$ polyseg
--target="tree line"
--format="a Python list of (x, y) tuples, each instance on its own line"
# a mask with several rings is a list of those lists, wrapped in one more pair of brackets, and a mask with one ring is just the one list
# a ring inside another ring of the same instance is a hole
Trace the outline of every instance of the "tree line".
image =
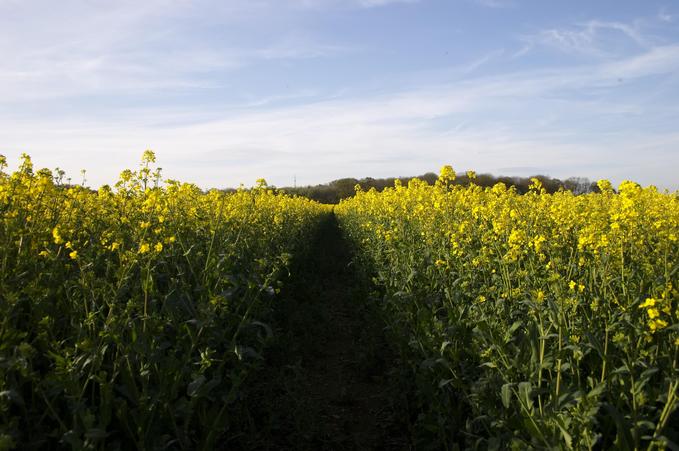
[[(422, 180), (431, 185), (435, 183), (438, 177), (435, 173), (429, 172), (422, 175), (414, 177), (366, 178), (359, 179), (353, 178), (343, 178), (334, 180), (329, 183), (299, 187), (284, 187), (279, 190), (292, 194), (309, 198), (322, 203), (335, 204), (341, 200), (353, 196), (357, 185), (366, 190), (374, 189), (381, 191), (388, 187), (393, 187), (397, 180), (404, 184), (415, 178)], [(550, 193), (560, 190), (569, 190), (576, 194), (581, 194), (598, 191), (597, 185), (584, 177), (573, 177), (563, 180), (543, 175), (537, 175), (530, 177), (495, 176), (490, 174), (458, 174), (453, 183), (459, 185), (467, 185), (471, 183), (484, 187), (491, 187), (500, 182), (509, 187), (513, 186), (521, 194), (528, 192), (531, 183), (531, 179), (536, 178), (540, 180), (545, 190)]]

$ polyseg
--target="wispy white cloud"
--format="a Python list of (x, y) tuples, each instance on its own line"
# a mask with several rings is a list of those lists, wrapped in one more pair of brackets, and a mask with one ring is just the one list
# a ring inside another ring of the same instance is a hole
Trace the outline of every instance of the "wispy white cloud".
[[(0, 3), (0, 95), (4, 102), (21, 102), (45, 99), (161, 92), (215, 87), (220, 77), (203, 75), (225, 74), (254, 65), (263, 60), (293, 60), (328, 57), (353, 51), (346, 46), (323, 41), (315, 36), (274, 29), (266, 40), (256, 36), (244, 42), (232, 42), (227, 38), (205, 34), (203, 29), (225, 29), (255, 22), (260, 26), (266, 26), (267, 0), (214, 3), (203, 0), (151, 0), (141, 3), (129, 1), (84, 3), (76, 0), (64, 0), (57, 9), (50, 7), (49, 2), (38, 0), (34, 2)], [(198, 34), (192, 28), (198, 26), (202, 28)], [(279, 4), (282, 14), (289, 13)], [(194, 22), (187, 20), (197, 14)]]
[(465, 64), (460, 65), (456, 68), (456, 72), (464, 74), (468, 74), (472, 73), (476, 71), (483, 66), (491, 62), (504, 55), (505, 51), (504, 49), (499, 49), (490, 52)]
[(390, 5), (388, 4), (405, 3), (416, 3), (421, 0), (357, 0), (359, 5), (363, 7), (369, 8)]
[(640, 48), (648, 48), (651, 44), (650, 40), (643, 35), (638, 24), (629, 24), (611, 21), (592, 20), (567, 28), (551, 28), (542, 30), (535, 34), (523, 37), (524, 45), (514, 56), (520, 56), (539, 46), (556, 49), (562, 52), (577, 55), (604, 57), (620, 56), (621, 37), (626, 38), (628, 44), (632, 44)]
[(266, 47), (242, 54), (243, 60), (247, 60), (248, 56), (256, 58), (271, 59), (302, 59), (326, 57), (353, 51), (349, 47), (340, 45), (326, 44), (322, 43), (310, 36), (305, 36), (297, 34), (283, 37), (270, 45)]
[[(538, 47), (566, 61), (557, 68), (542, 65), (483, 77), (484, 70), (504, 57), (503, 51), (479, 50), (469, 63), (450, 68), (441, 76), (424, 75), (408, 82), (409, 90), (396, 83), (371, 93), (350, 96), (339, 86), (325, 90), (303, 82), (289, 89), (238, 93), (226, 102), (121, 103), (92, 115), (89, 109), (54, 108), (60, 115), (38, 114), (45, 103), (69, 105), (101, 98), (113, 103), (121, 96), (143, 96), (152, 93), (182, 94), (187, 98), (205, 96), (224, 88), (239, 71), (258, 67), (283, 67), (361, 50), (277, 24), (324, 12), (370, 15), (367, 9), (414, 2), (407, 0), (237, 0), (226, 2), (199, 0), (151, 0), (141, 3), (125, 0), (118, 2), (64, 0), (56, 9), (47, 0), (0, 2), (0, 150), (14, 160), (25, 150), (34, 155), (38, 166), (61, 166), (75, 176), (82, 167), (88, 168), (91, 184), (112, 183), (120, 169), (135, 163), (141, 150), (154, 147), (169, 177), (198, 182), (202, 186), (232, 186), (264, 176), (279, 185), (289, 184), (296, 173), (299, 183), (316, 183), (344, 176), (386, 176), (415, 174), (435, 169), (443, 163), (497, 173), (508, 168), (548, 168), (551, 175), (626, 178), (677, 188), (676, 176), (668, 169), (679, 167), (679, 136), (668, 123), (678, 112), (652, 102), (654, 97), (670, 97), (676, 90), (679, 67), (679, 44), (657, 42), (641, 22), (627, 23), (601, 20), (543, 30), (525, 38), (524, 54)], [(512, 6), (502, 0), (475, 0), (485, 7)], [(269, 31), (230, 35), (229, 30), (239, 28)], [(432, 80), (457, 80), (453, 83), (434, 84)], [(332, 98), (323, 92), (345, 92)], [(586, 58), (563, 58), (565, 53)], [(391, 82), (388, 74), (378, 81)]]
[(515, 2), (512, 0), (471, 0), (475, 3), (481, 6), (492, 8), (504, 8), (511, 7), (515, 6)]
[(13, 158), (27, 149), (37, 157), (36, 165), (62, 166), (75, 175), (80, 167), (88, 167), (88, 157), (96, 155), (97, 163), (88, 174), (93, 184), (112, 181), (123, 166), (129, 166), (147, 146), (155, 149), (168, 176), (193, 181), (203, 186), (232, 186), (244, 181), (247, 185), (263, 175), (277, 185), (290, 184), (292, 175), (297, 174), (299, 183), (315, 183), (345, 176), (374, 176), (409, 175), (433, 170), (444, 163), (496, 173), (516, 167), (548, 168), (552, 176), (582, 175), (592, 177), (628, 178), (678, 189), (676, 178), (668, 168), (679, 166), (679, 155), (668, 150), (679, 146), (679, 134), (672, 131), (640, 131), (633, 128), (614, 126), (586, 131), (568, 126), (573, 117), (609, 118), (612, 124), (625, 124), (624, 117), (643, 115), (644, 102), (594, 98), (583, 102), (563, 94), (573, 89), (586, 94), (617, 85), (619, 77), (629, 81), (668, 73), (679, 69), (679, 45), (655, 48), (635, 57), (560, 70), (525, 71), (494, 77), (477, 78), (446, 85), (427, 85), (395, 93), (357, 98), (343, 98), (263, 109), (206, 112), (198, 122), (190, 110), (173, 114), (166, 109), (137, 111), (102, 122), (95, 120), (23, 121), (10, 117), (1, 117), (0, 140)]
[(660, 46), (654, 47), (646, 52), (629, 58), (611, 62), (602, 66), (599, 73), (604, 77), (611, 78), (635, 78), (658, 74), (664, 74), (679, 71), (679, 44)]
[(666, 8), (661, 8), (657, 15), (658, 19), (659, 20), (666, 23), (672, 23), (674, 20), (674, 16), (667, 12)]
[[(45, 97), (67, 97), (75, 94), (109, 90), (146, 89), (192, 85), (197, 82), (186, 77), (186, 72), (231, 68), (241, 63), (230, 55), (218, 54), (212, 50), (177, 46), (170, 52), (159, 52), (158, 48), (164, 40), (170, 39), (171, 31), (161, 27), (157, 22), (168, 10), (181, 11), (186, 3), (155, 0), (138, 4), (126, 1), (112, 3), (96, 2), (89, 4), (68, 0), (60, 3), (59, 8), (52, 8), (48, 2), (20, 2), (0, 14), (1, 40), (0, 78), (9, 82), (0, 87), (0, 95), (6, 100)], [(24, 18), (19, 22), (16, 17)]]
[(346, 7), (372, 8), (398, 4), (412, 4), (420, 2), (424, 0), (261, 0), (271, 6), (278, 5), (282, 3), (286, 3), (294, 7), (304, 9), (313, 9), (317, 10), (325, 8)]

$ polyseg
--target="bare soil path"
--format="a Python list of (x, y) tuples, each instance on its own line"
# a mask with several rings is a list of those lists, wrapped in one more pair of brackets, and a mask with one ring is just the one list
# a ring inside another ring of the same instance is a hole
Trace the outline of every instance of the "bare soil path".
[(309, 255), (294, 264), (293, 269), (296, 275), (284, 291), (277, 313), (276, 331), (284, 337), (265, 357), (266, 388), (257, 394), (260, 411), (253, 420), (261, 432), (260, 441), (251, 446), (256, 449), (302, 450), (410, 450), (405, 396), (401, 393), (396, 382), (396, 360), (385, 339), (384, 328), (375, 308), (366, 300), (366, 282), (359, 277), (351, 263), (350, 248), (344, 240), (334, 217), (321, 227)]

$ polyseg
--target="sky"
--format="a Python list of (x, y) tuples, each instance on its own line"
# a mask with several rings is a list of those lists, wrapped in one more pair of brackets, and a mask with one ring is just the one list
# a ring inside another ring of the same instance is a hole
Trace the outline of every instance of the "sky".
[(30, 154), (36, 167), (62, 168), (76, 181), (84, 168), (89, 187), (115, 183), (121, 170), (136, 167), (145, 148), (154, 150), (165, 177), (210, 187), (251, 186), (260, 177), (277, 186), (316, 184), (339, 178), (407, 176), (439, 171), (440, 165), (498, 175), (607, 178), (616, 183), (628, 179), (663, 189), (679, 190), (679, 0), (552, 0), (91, 0), (0, 0), (0, 151), (15, 169), (22, 153)]

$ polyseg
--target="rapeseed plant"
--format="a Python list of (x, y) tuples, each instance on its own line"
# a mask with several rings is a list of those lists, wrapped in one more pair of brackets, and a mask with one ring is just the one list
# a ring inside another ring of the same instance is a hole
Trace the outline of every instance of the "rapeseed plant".
[(434, 187), (416, 179), (379, 192), (358, 190), (355, 197), (343, 201), (335, 210), (341, 225), (356, 247), (357, 258), (373, 276), (384, 296), (384, 311), (406, 360), (411, 363), (420, 391), (420, 431), (434, 431), (444, 448), (459, 444), (470, 447), (539, 447), (632, 449), (662, 447), (679, 437), (677, 414), (679, 306), (677, 287), (679, 272), (679, 193), (666, 193), (625, 180), (616, 191), (608, 180), (598, 181), (599, 193), (576, 195), (565, 190), (548, 195), (537, 178), (524, 196), (500, 183), (490, 188), (471, 185), (452, 185), (456, 171), (445, 165)]
[(124, 170), (114, 187), (104, 186), (95, 191), (83, 186), (62, 184), (62, 171), (34, 170), (30, 158), (23, 154), (18, 171), (6, 173), (7, 160), (0, 156), (0, 449), (69, 447), (75, 449), (156, 449), (174, 447), (181, 449), (211, 449), (223, 433), (236, 433), (247, 416), (241, 402), (250, 370), (260, 364), (255, 357), (267, 342), (258, 331), (270, 315), (272, 298), (292, 255), (307, 245), (307, 238), (328, 209), (312, 201), (276, 193), (262, 181), (255, 189), (226, 194), (215, 190), (204, 192), (192, 184), (161, 180), (161, 170), (152, 168), (156, 155), (147, 149), (137, 170)]

